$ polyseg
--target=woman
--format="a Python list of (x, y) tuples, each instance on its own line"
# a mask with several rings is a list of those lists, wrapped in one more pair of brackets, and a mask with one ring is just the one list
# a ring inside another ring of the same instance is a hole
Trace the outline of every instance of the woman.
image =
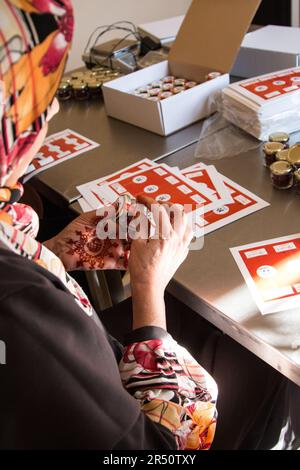
[(2, 0), (0, 25), (1, 123), (0, 146), (0, 325), (1, 339), (6, 344), (7, 364), (1, 367), (0, 410), (0, 449), (208, 449), (213, 439), (216, 419), (216, 385), (212, 378), (166, 331), (164, 292), (166, 286), (187, 254), (192, 235), (183, 212), (178, 209), (179, 224), (173, 226), (164, 205), (159, 208), (160, 217), (170, 232), (168, 239), (133, 240), (129, 260), (133, 302), (133, 332), (129, 334), (124, 349), (109, 336), (97, 318), (88, 299), (77, 283), (66, 273), (70, 269), (121, 269), (125, 267), (129, 248), (118, 239), (99, 244), (95, 236), (97, 219), (93, 213), (78, 218), (60, 234), (42, 245), (35, 240), (38, 228), (37, 216), (31, 208), (18, 203), (23, 191), (19, 180), (43, 142), (47, 132), (48, 122), (58, 109), (54, 96), (63, 72), (72, 36), (73, 16), (70, 0)]

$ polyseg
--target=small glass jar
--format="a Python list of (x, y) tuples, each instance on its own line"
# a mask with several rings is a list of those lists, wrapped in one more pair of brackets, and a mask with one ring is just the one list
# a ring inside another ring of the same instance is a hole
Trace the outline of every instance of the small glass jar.
[(167, 76), (163, 79), (163, 83), (168, 84), (172, 84), (174, 82), (175, 78), (174, 76)]
[(289, 149), (288, 160), (288, 161), (293, 167), (296, 170), (300, 169), (300, 144), (296, 144)]
[(276, 163), (276, 154), (280, 151), (284, 149), (284, 145), (282, 143), (272, 142), (268, 142), (264, 144), (263, 149), (265, 157), (265, 165), (266, 167), (270, 167), (275, 161)]
[(72, 98), (72, 86), (67, 82), (61, 82), (57, 91), (57, 98), (61, 101), (66, 101)]
[(90, 96), (92, 99), (96, 99), (101, 97), (102, 95), (102, 82), (97, 80), (90, 80), (88, 83), (89, 90)]
[(281, 143), (287, 148), (290, 146), (288, 145), (289, 139), (289, 134), (288, 134), (285, 132), (275, 132), (271, 134), (270, 133), (269, 140), (271, 142)]
[(294, 173), (294, 186), (296, 190), (296, 191), (300, 196), (300, 170), (296, 170)]
[(77, 82), (73, 82), (73, 95), (75, 99), (80, 101), (87, 100), (89, 97), (89, 90), (88, 86), (85, 82), (79, 81), (75, 81)]
[(279, 161), (288, 161), (288, 159), (289, 149), (284, 149), (276, 153), (276, 160)]
[(193, 81), (189, 81), (185, 83), (185, 85), (186, 89), (190, 89), (195, 87), (196, 85), (197, 87), (197, 82)]
[(293, 168), (288, 162), (282, 161), (277, 161), (270, 166), (271, 176), (271, 180), (274, 187), (281, 190), (289, 189), (293, 186), (294, 182)]
[(184, 87), (186, 83), (186, 79), (180, 78), (178, 78), (174, 80), (174, 87)]
[(163, 92), (169, 92), (173, 90), (173, 84), (171, 83), (165, 83), (162, 87)]
[(209, 81), (219, 77), (222, 75), (220, 72), (211, 72), (207, 74), (205, 78), (205, 81)]
[(185, 87), (183, 86), (174, 86), (173, 90), (173, 94), (176, 94), (174, 95), (181, 93), (185, 91)]

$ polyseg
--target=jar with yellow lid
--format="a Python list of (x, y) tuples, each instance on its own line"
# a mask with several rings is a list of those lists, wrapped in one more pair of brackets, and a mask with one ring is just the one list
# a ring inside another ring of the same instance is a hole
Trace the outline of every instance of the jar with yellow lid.
[(275, 132), (271, 134), (270, 133), (269, 140), (271, 142), (281, 143), (284, 144), (285, 148), (288, 148), (289, 136), (290, 135), (285, 132)]
[(276, 160), (279, 161), (288, 161), (289, 148), (288, 150), (288, 148), (286, 149), (280, 150), (280, 151), (276, 153)]
[(296, 144), (290, 148), (289, 151), (288, 157), (288, 161), (293, 167), (296, 170), (300, 169), (300, 144)]
[(88, 85), (84, 82), (80, 81), (76, 81), (72, 83), (73, 91), (73, 95), (75, 99), (80, 101), (87, 100), (89, 97), (89, 90)]
[(275, 161), (276, 163), (276, 154), (280, 151), (284, 149), (284, 144), (277, 142), (268, 142), (263, 145), (263, 150), (265, 157), (265, 165), (266, 167), (270, 167)]
[(61, 101), (66, 101), (72, 98), (72, 86), (67, 82), (61, 82), (57, 91), (57, 98)]
[(271, 179), (273, 186), (277, 189), (289, 189), (293, 186), (294, 182), (293, 168), (288, 162), (282, 161), (277, 161), (270, 166), (271, 175)]
[(87, 83), (88, 85), (90, 96), (90, 98), (94, 99), (95, 98), (100, 98), (102, 95), (102, 82), (98, 80), (94, 80), (90, 79)]

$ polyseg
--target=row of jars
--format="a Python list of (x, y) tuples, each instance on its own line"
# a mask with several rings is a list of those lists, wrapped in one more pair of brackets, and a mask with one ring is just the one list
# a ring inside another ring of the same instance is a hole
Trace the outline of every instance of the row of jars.
[(300, 194), (300, 142), (290, 147), (289, 144), (289, 134), (282, 132), (278, 132), (270, 135), (269, 137), (269, 141), (264, 144), (263, 148), (265, 159), (265, 166), (270, 169), (271, 179), (273, 186), (278, 189), (289, 189), (294, 186), (297, 192)]
[(72, 98), (82, 101), (91, 98), (99, 98), (102, 94), (102, 85), (107, 82), (111, 81), (121, 76), (120, 72), (104, 67), (96, 67), (90, 70), (74, 72), (71, 75), (63, 77), (57, 92), (57, 96), (60, 101), (66, 101)]

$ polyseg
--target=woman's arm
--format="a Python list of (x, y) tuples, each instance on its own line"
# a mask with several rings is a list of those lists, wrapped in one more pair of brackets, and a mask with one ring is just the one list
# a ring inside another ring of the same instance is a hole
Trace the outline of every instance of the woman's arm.
[[(157, 217), (160, 227), (157, 227), (156, 239), (133, 241), (129, 263), (131, 277), (133, 306), (133, 326), (135, 330), (127, 339), (127, 345), (120, 366), (120, 371), (124, 386), (140, 403), (142, 411), (154, 422), (164, 426), (173, 433), (178, 449), (185, 450), (209, 449), (214, 437), (216, 422), (216, 408), (217, 388), (215, 382), (209, 375), (191, 356), (185, 349), (178, 345), (166, 331), (164, 292), (168, 283), (180, 265), (185, 260), (192, 237), (192, 233), (181, 206), (173, 206), (174, 215), (170, 218), (167, 206), (160, 205)], [(145, 203), (149, 206), (150, 202), (146, 199)]]

